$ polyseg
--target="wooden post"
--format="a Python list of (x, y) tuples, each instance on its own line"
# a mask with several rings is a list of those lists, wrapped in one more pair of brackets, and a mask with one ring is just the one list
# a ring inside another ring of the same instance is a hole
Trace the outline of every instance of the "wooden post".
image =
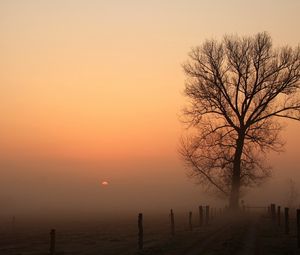
[(279, 227), (281, 224), (281, 208), (279, 205), (277, 208), (277, 221)]
[(210, 214), (209, 209), (209, 205), (207, 205), (206, 208), (206, 216), (205, 214), (206, 218), (206, 225), (208, 225), (209, 221), (209, 215), (210, 217), (209, 212)]
[(297, 247), (300, 248), (300, 209), (297, 209), (297, 217), (296, 215), (297, 219)]
[(202, 226), (203, 226), (203, 206), (199, 206), (199, 225)]
[(289, 208), (285, 208), (285, 233), (288, 234), (289, 234)]
[(190, 210), (189, 215), (189, 228), (191, 232), (193, 230), (192, 221), (192, 213)]
[(271, 217), (274, 224), (276, 221), (276, 209), (274, 208), (276, 208), (275, 205), (276, 204), (271, 204)]
[(175, 228), (174, 215), (173, 211), (171, 208), (170, 214), (171, 228), (171, 235), (174, 236), (175, 234)]
[(138, 246), (139, 250), (142, 250), (143, 248), (143, 214), (141, 213), (139, 213), (138, 218)]
[(49, 252), (50, 250), (50, 255), (54, 255), (55, 254), (55, 250), (56, 236), (56, 231), (55, 229), (51, 229), (50, 234), (50, 247)]
[(241, 203), (242, 211), (245, 212), (245, 205), (244, 200), (241, 200)]

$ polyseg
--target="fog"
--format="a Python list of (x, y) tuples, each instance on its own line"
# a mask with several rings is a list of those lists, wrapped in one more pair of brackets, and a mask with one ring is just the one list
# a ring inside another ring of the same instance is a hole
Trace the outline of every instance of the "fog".
[[(299, 2), (293, 0), (288, 4), (282, 1), (222, 2), (216, 4), (209, 1), (151, 1), (11, 1), (0, 2), (0, 55), (0, 216), (6, 219), (13, 217), (88, 217), (92, 215), (135, 214), (139, 212), (158, 213), (168, 213), (171, 207), (177, 212), (196, 210), (198, 205), (225, 206), (228, 201), (213, 197), (186, 176), (186, 170), (179, 158), (177, 151), (180, 137), (184, 130), (180, 117), (181, 110), (186, 102), (183, 93), (185, 79), (181, 65), (187, 58), (189, 50), (210, 38), (220, 39), (225, 34), (252, 35), (267, 30), (274, 40), (274, 46), (283, 45), (296, 46), (299, 42)], [(291, 178), (298, 188), (300, 182), (299, 123), (287, 121), (282, 135), (286, 143), (285, 152), (279, 155), (270, 153), (269, 160), (274, 169), (272, 178), (260, 187), (243, 191), (243, 198), (248, 205), (265, 205), (272, 202), (287, 204)], [(108, 185), (101, 185), (101, 181), (108, 181)], [(299, 203), (299, 198), (295, 198), (295, 204)]]
[[(170, 208), (182, 212), (190, 210), (196, 210), (199, 204), (209, 204), (213, 206), (225, 206), (228, 201), (217, 198), (207, 193), (191, 179), (186, 176), (186, 170), (176, 154), (173, 159), (139, 159), (135, 161), (99, 161), (40, 159), (1, 160), (1, 184), (0, 188), (1, 210), (1, 216), (8, 217), (15, 216), (58, 217), (84, 217), (88, 215), (135, 214), (139, 212), (156, 213), (168, 213)], [(299, 186), (300, 174), (298, 167), (300, 163), (297, 148), (299, 142), (299, 136), (294, 135), (298, 129), (297, 123), (291, 123), (283, 133), (287, 142), (284, 153), (279, 155), (271, 154), (270, 163), (273, 167), (273, 176), (262, 186), (245, 191), (242, 198), (250, 206), (264, 206), (269, 203), (274, 202), (284, 205), (289, 200), (290, 180)], [(296, 197), (295, 205), (299, 204), (299, 192)], [(101, 181), (107, 181), (109, 185), (102, 185)]]
[[(1, 203), (3, 207), (0, 214), (38, 214), (45, 215), (67, 213), (76, 215), (87, 213), (101, 213), (136, 212), (145, 210), (159, 212), (174, 207), (180, 208), (189, 207), (200, 200), (201, 194), (198, 189), (189, 183), (177, 162), (140, 162), (128, 164), (122, 166), (122, 162), (117, 163), (87, 162), (52, 161), (2, 162), (1, 166), (3, 170), (1, 174)], [(105, 180), (110, 184), (106, 186), (100, 184)]]

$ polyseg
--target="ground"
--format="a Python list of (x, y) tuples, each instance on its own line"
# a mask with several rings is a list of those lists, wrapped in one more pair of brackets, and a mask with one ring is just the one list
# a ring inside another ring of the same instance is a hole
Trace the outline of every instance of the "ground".
[(300, 254), (300, 249), (297, 248), (297, 240), (295, 225), (295, 220), (291, 221), (291, 230), (289, 235), (285, 235), (284, 226), (278, 226), (277, 222), (274, 223), (270, 218), (262, 215), (256, 215), (250, 214), (234, 220), (230, 219), (226, 222), (221, 222), (223, 221), (213, 223), (209, 226), (196, 228), (192, 233), (183, 233), (169, 241), (168, 245), (162, 245), (155, 251), (150, 249), (141, 254), (186, 255), (215, 255), (219, 254), (230, 255), (245, 255), (256, 254), (260, 255), (267, 254), (282, 254)]
[[(244, 213), (234, 217), (218, 215), (207, 225), (199, 227), (195, 218), (192, 232), (189, 228), (184, 214), (175, 218), (175, 236), (171, 237), (168, 217), (144, 217), (144, 249), (139, 251), (137, 247), (137, 223), (134, 217), (118, 221), (88, 222), (74, 222), (70, 224), (57, 224), (56, 251), (57, 255), (133, 255), (148, 255), (152, 254), (159, 255), (211, 255), (222, 254), (226, 255), (271, 254), (299, 254), (300, 250), (297, 246), (296, 226), (295, 221), (291, 219), (289, 236), (285, 234), (283, 224), (279, 225), (264, 214), (250, 213)], [(49, 254), (49, 228), (48, 224), (27, 225), (14, 223), (18, 226), (8, 226), (1, 228), (0, 245), (0, 255), (38, 255)]]

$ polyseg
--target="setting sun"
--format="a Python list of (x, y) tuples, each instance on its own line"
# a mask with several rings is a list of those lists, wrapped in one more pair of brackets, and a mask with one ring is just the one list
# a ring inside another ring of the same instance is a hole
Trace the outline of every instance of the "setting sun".
[(101, 184), (103, 186), (108, 186), (109, 184), (109, 182), (107, 181), (102, 181)]

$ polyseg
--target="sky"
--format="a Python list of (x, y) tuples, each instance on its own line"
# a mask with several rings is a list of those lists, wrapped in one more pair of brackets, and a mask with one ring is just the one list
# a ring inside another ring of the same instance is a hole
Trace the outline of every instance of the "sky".
[[(0, 211), (6, 214), (55, 212), (68, 211), (78, 212), (122, 210), (132, 211), (177, 208), (184, 210), (202, 203), (219, 203), (209, 197), (186, 176), (186, 172), (177, 152), (180, 138), (184, 128), (179, 120), (182, 108), (186, 102), (183, 93), (185, 79), (182, 67), (191, 48), (210, 38), (221, 39), (224, 34), (252, 35), (266, 30), (271, 35), (275, 46), (296, 46), (300, 42), (299, 25), (300, 2), (296, 0), (235, 1), (173, 0), (138, 0), (50, 0), (0, 0), (0, 149), (0, 201), (5, 209)], [(263, 203), (268, 199), (284, 202), (289, 178), (300, 184), (299, 133), (300, 124), (287, 121), (282, 135), (286, 141), (285, 152), (280, 155), (270, 155), (274, 168), (274, 177), (264, 186), (250, 193), (248, 203)], [(250, 195), (262, 194), (260, 201), (254, 201)], [(110, 184), (104, 187), (100, 183), (105, 180)]]

